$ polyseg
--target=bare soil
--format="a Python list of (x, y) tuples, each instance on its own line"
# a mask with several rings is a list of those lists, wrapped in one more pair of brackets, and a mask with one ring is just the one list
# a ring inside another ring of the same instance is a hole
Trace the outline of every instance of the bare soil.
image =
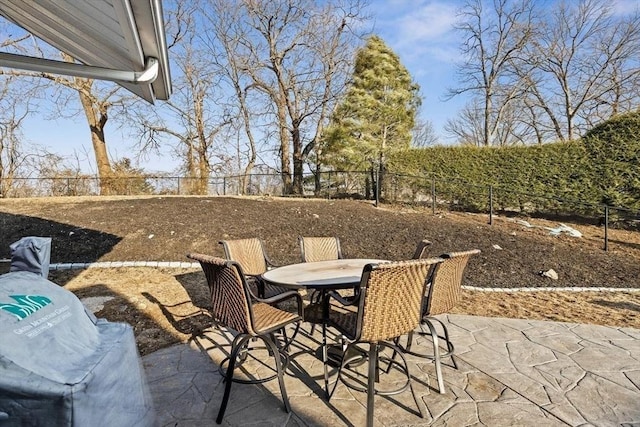
[[(121, 197), (17, 199), (0, 200), (0, 259), (10, 259), (9, 245), (23, 236), (52, 236), (51, 263), (114, 261), (187, 261), (185, 253), (199, 252), (223, 256), (218, 240), (251, 237), (263, 238), (269, 255), (277, 265), (299, 262), (298, 235), (339, 236), (345, 256), (396, 260), (410, 258), (418, 241), (426, 238), (432, 242), (430, 251), (433, 255), (475, 248), (483, 251), (469, 262), (463, 284), (479, 288), (541, 288), (535, 292), (486, 292), (469, 289), (455, 312), (478, 315), (553, 320), (640, 328), (640, 292), (630, 290), (640, 289), (640, 233), (626, 230), (609, 230), (609, 251), (603, 251), (604, 228), (595, 226), (564, 223), (583, 235), (575, 238), (565, 231), (555, 236), (550, 232), (561, 224), (541, 219), (495, 216), (490, 226), (487, 215), (437, 212), (434, 216), (430, 210), (382, 205), (376, 208), (369, 201), (230, 197)], [(210, 324), (206, 313), (207, 291), (203, 275), (199, 269), (128, 268), (51, 271), (49, 279), (74, 292), (101, 317), (133, 324), (140, 351), (144, 354), (186, 339)], [(551, 269), (558, 273), (557, 281), (539, 274)], [(566, 292), (560, 288), (594, 288), (587, 292)], [(619, 291), (604, 291), (597, 288), (615, 288)], [(0, 263), (0, 272), (8, 266)]]

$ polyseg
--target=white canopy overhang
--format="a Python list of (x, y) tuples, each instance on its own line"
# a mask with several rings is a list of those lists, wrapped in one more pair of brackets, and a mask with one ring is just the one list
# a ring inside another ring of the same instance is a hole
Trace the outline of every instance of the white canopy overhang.
[(172, 92), (161, 0), (0, 0), (0, 14), (27, 31), (78, 60), (82, 64), (4, 53), (0, 53), (0, 66), (43, 72), (114, 81), (153, 104), (156, 99), (167, 100)]

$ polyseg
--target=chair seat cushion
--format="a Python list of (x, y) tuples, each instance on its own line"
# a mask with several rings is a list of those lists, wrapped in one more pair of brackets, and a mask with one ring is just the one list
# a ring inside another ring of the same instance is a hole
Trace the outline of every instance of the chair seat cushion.
[(252, 306), (254, 317), (254, 322), (255, 332), (258, 333), (271, 329), (276, 329), (289, 323), (300, 319), (297, 313), (293, 313), (282, 310), (265, 303), (257, 303)]

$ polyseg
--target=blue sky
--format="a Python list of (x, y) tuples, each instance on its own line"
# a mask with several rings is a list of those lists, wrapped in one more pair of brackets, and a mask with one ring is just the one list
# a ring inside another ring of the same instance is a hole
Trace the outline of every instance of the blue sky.
[[(456, 86), (455, 64), (459, 57), (460, 36), (452, 29), (457, 17), (457, 10), (465, 2), (461, 0), (371, 0), (369, 9), (374, 20), (374, 31), (396, 52), (415, 80), (420, 86), (424, 98), (421, 115), (426, 120), (431, 121), (442, 143), (447, 143), (444, 127), (447, 119), (454, 117), (467, 100), (463, 96), (447, 101), (443, 99), (448, 88)], [(89, 153), (88, 161), (93, 165), (93, 154), (87, 125), (82, 114), (72, 119), (60, 119), (54, 122), (45, 122), (39, 117), (33, 118), (24, 131), (28, 141), (44, 146), (61, 154), (69, 155), (76, 151), (81, 158), (87, 158), (85, 153)], [(132, 146), (124, 130), (108, 125), (107, 134), (107, 145), (112, 158), (132, 157)], [(139, 164), (148, 171), (171, 171), (177, 166), (170, 154), (160, 157), (152, 156)], [(638, 0), (618, 0), (614, 2), (614, 10), (619, 13), (629, 13), (638, 7)], [(94, 172), (93, 166), (87, 166), (86, 171)], [(552, 4), (554, 0), (536, 0)]]
[(455, 64), (459, 57), (459, 37), (453, 29), (458, 9), (462, 3), (461, 1), (400, 0), (377, 0), (372, 3), (372, 11), (375, 18), (374, 29), (397, 54), (414, 79), (420, 84), (423, 97), (422, 118), (431, 121), (437, 134), (444, 140), (443, 127), (447, 119), (454, 116), (465, 102), (465, 98), (457, 98), (447, 101), (442, 100), (447, 90), (455, 85)]

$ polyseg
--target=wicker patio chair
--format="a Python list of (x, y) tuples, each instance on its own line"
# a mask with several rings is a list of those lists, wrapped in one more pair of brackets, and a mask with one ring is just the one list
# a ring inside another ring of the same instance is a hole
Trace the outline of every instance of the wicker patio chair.
[[(187, 257), (199, 262), (204, 272), (211, 294), (211, 313), (218, 326), (225, 326), (238, 333), (232, 343), (230, 355), (219, 364), (225, 376), (225, 389), (221, 405), (216, 420), (219, 425), (222, 421), (229, 399), (232, 382), (249, 383), (262, 383), (277, 377), (286, 412), (290, 412), (290, 406), (286, 392), (283, 375), (288, 363), (286, 348), (277, 348), (274, 339), (274, 332), (294, 323), (298, 325), (301, 320), (302, 301), (300, 295), (294, 291), (283, 293), (270, 299), (253, 301), (250, 291), (241, 267), (237, 262), (201, 254), (187, 254)], [(276, 374), (259, 380), (251, 380), (233, 379), (235, 365), (242, 362), (241, 354), (246, 348), (251, 338), (263, 340), (270, 354), (274, 356)], [(271, 304), (290, 299), (296, 299), (298, 310), (297, 314), (278, 309)], [(223, 368), (227, 363), (226, 372)]]
[[(339, 259), (343, 258), (339, 237), (309, 237), (299, 236), (298, 239), (302, 262), (313, 262)], [(313, 291), (309, 295), (310, 304), (305, 307), (304, 318), (305, 322), (312, 323), (310, 333), (313, 334), (315, 330), (315, 324), (322, 322), (321, 292), (317, 291)]]
[[(458, 303), (461, 297), (461, 287), (464, 272), (471, 256), (481, 252), (477, 249), (468, 251), (447, 253), (440, 256), (444, 261), (435, 269), (424, 298), (422, 306), (421, 335), (431, 336), (433, 347), (433, 354), (425, 354), (417, 353), (411, 350), (413, 332), (408, 333), (407, 344), (403, 351), (413, 355), (434, 359), (439, 392), (445, 393), (441, 364), (443, 358), (451, 358), (453, 365), (457, 370), (457, 365), (453, 356), (455, 349), (449, 337), (448, 331), (444, 323), (434, 316), (447, 313)], [(444, 352), (440, 349), (439, 340), (443, 340), (446, 347)], [(442, 330), (440, 335), (435, 327), (438, 323)], [(426, 332), (423, 327), (428, 328)]]
[(237, 262), (241, 267), (253, 293), (260, 298), (269, 298), (291, 290), (290, 289), (266, 283), (261, 279), (261, 275), (269, 269), (275, 266), (268, 257), (261, 239), (257, 238), (249, 238), (245, 239), (225, 240), (218, 241), (223, 247), (226, 258)]
[[(393, 395), (410, 389), (421, 416), (424, 416), (422, 408), (414, 392), (408, 365), (399, 348), (390, 341), (417, 328), (420, 322), (422, 302), (426, 283), (436, 265), (443, 260), (437, 258), (431, 259), (403, 261), (375, 264), (369, 264), (362, 270), (357, 312), (329, 310), (329, 325), (337, 329), (346, 341), (343, 358), (338, 373), (338, 378), (331, 393), (328, 389), (327, 346), (323, 345), (323, 354), (325, 373), (325, 383), (328, 399), (332, 395), (338, 382), (343, 382), (347, 387), (367, 393), (367, 426), (373, 425), (374, 395)], [(392, 390), (376, 389), (375, 384), (379, 379), (381, 361), (394, 365), (406, 375), (406, 381), (403, 385)], [(359, 344), (368, 344), (368, 379), (366, 388), (343, 373), (350, 369), (349, 365), (363, 356), (355, 347)], [(385, 347), (396, 350), (401, 359), (401, 363), (392, 358), (384, 356), (381, 351)], [(340, 295), (331, 291), (328, 297), (340, 301)]]
[(341, 250), (340, 241), (338, 237), (305, 237), (301, 236), (298, 237), (301, 253), (302, 262), (310, 262), (330, 260), (339, 259), (343, 258)]

